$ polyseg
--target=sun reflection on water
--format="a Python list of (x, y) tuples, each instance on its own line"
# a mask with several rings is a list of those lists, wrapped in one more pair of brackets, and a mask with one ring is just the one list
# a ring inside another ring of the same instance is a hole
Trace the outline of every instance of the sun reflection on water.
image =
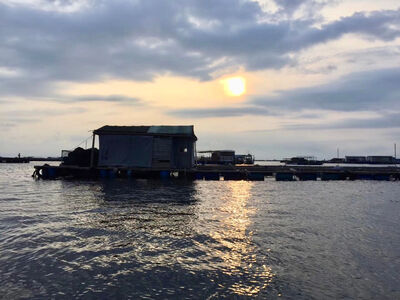
[(221, 214), (220, 219), (221, 225), (215, 232), (209, 233), (212, 237), (225, 247), (225, 249), (218, 251), (225, 265), (223, 269), (225, 274), (236, 277), (239, 279), (228, 288), (236, 294), (247, 296), (255, 296), (268, 287), (274, 276), (269, 266), (257, 260), (257, 249), (252, 239), (253, 233), (250, 228), (251, 222), (251, 217), (255, 212), (255, 208), (248, 205), (248, 202), (251, 197), (251, 190), (254, 183), (242, 181), (230, 181), (225, 183), (230, 191), (225, 197), (225, 202), (221, 208)]
[[(196, 278), (200, 281), (190, 285), (209, 286), (218, 296), (264, 296), (273, 286), (272, 281), (275, 277), (269, 266), (267, 251), (254, 242), (253, 222), (257, 215), (257, 209), (253, 202), (255, 196), (252, 194), (254, 183), (242, 181), (199, 182), (190, 184), (139, 182), (130, 182), (130, 186), (124, 182), (112, 181), (93, 186), (87, 200), (81, 197), (74, 202), (70, 194), (65, 195), (64, 203), (73, 211), (80, 212), (75, 214), (74, 232), (78, 234), (75, 239), (69, 241), (68, 247), (76, 256), (74, 264), (65, 259), (66, 273), (81, 272), (93, 272), (99, 268), (109, 270), (107, 274), (97, 280), (117, 281), (121, 276), (134, 277), (138, 274), (153, 274), (155, 280), (165, 272), (174, 278), (169, 284), (184, 283), (190, 278)], [(81, 188), (77, 187), (76, 193), (81, 193)]]

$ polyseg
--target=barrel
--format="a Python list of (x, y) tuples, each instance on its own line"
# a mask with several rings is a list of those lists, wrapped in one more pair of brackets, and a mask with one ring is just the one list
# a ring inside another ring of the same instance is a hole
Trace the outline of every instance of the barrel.
[(204, 175), (204, 179), (207, 180), (214, 180), (218, 181), (220, 178), (219, 173), (215, 172), (204, 172), (203, 175)]
[(170, 177), (170, 171), (160, 171), (160, 178), (163, 179), (169, 179)]
[(292, 181), (296, 180), (294, 178), (294, 174), (292, 173), (283, 173), (279, 172), (275, 174), (275, 177), (276, 181)]
[(198, 180), (203, 180), (204, 178), (204, 174), (200, 172), (196, 172), (195, 175), (195, 179)]
[(321, 180), (325, 181), (334, 180), (346, 180), (346, 175), (342, 173), (322, 173), (321, 176)]
[(300, 181), (304, 181), (317, 180), (317, 173), (301, 173), (297, 174), (297, 176), (298, 177)]
[(249, 174), (248, 172), (247, 178), (248, 180), (253, 181), (264, 181), (265, 176), (264, 175), (263, 173), (250, 172)]
[(246, 176), (247, 175), (243, 172), (225, 172), (221, 174), (224, 178), (225, 182), (227, 180), (243, 180), (247, 179)]

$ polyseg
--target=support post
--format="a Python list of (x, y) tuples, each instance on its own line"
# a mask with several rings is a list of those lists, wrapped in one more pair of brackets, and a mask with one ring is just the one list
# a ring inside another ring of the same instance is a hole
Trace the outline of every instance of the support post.
[(93, 168), (94, 166), (94, 154), (95, 138), (95, 133), (93, 133), (92, 142), (91, 154), (90, 161), (90, 168)]
[(196, 141), (194, 141), (193, 145), (194, 151), (193, 151), (194, 153), (193, 158), (193, 162), (191, 167), (193, 168), (193, 166), (197, 165), (197, 154)]

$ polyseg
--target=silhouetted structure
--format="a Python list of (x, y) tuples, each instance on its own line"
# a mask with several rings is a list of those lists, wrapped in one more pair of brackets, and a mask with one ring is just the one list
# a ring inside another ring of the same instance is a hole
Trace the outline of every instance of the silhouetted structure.
[(308, 156), (296, 156), (298, 157), (287, 158), (282, 160), (281, 162), (282, 162), (289, 165), (322, 165), (324, 161), (320, 161), (315, 158), (316, 157)]
[(366, 160), (367, 160), (368, 163), (375, 164), (391, 164), (396, 163), (397, 160), (394, 157), (390, 156), (367, 156)]
[(20, 156), (18, 157), (13, 157), (15, 158), (7, 157), (0, 157), (0, 163), (29, 163), (29, 158), (21, 158)]
[(63, 158), (62, 166), (63, 165), (74, 166), (85, 167), (89, 167), (90, 165), (92, 152), (93, 150), (94, 165), (96, 166), (98, 162), (98, 149), (86, 149), (86, 150), (80, 147), (78, 147), (73, 151), (69, 151)]
[(255, 160), (254, 156), (250, 154), (235, 154), (235, 163), (238, 164), (254, 164), (254, 160)]
[(234, 165), (235, 163), (235, 151), (233, 150), (207, 150), (205, 151), (198, 151), (198, 152), (201, 156), (197, 159), (198, 163), (203, 164), (213, 164), (230, 165)]
[(348, 163), (366, 163), (367, 161), (366, 162), (366, 157), (364, 156), (345, 156), (345, 162)]
[[(109, 126), (107, 125), (93, 131), (93, 149), (94, 147), (94, 135), (99, 135), (99, 156), (98, 167), (130, 167), (153, 168), (176, 169), (188, 169), (194, 166), (195, 143), (197, 139), (194, 133), (194, 126)], [(92, 166), (95, 165), (93, 160)]]

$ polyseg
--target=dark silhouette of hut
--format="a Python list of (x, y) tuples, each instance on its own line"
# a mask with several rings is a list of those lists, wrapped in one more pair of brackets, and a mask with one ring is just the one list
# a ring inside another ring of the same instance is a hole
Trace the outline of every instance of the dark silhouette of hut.
[[(152, 168), (175, 169), (188, 169), (193, 167), (195, 156), (195, 143), (197, 139), (194, 133), (194, 126), (109, 126), (107, 125), (93, 131), (93, 138), (92, 149), (94, 149), (95, 134), (99, 136), (99, 150), (98, 167), (131, 167)], [(93, 158), (91, 166), (93, 166), (94, 160), (94, 155)]]

